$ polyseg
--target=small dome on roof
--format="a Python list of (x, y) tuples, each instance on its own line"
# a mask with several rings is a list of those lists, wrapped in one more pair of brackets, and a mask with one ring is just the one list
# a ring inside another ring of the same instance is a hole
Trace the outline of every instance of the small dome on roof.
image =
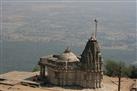
[(71, 50), (69, 47), (67, 47), (64, 52), (64, 53), (68, 53), (72, 51)]
[(68, 48), (64, 51), (65, 52), (58, 56), (60, 57), (57, 59), (67, 61), (69, 62), (72, 62), (79, 61), (79, 60), (76, 55), (72, 52), (71, 52), (70, 48)]

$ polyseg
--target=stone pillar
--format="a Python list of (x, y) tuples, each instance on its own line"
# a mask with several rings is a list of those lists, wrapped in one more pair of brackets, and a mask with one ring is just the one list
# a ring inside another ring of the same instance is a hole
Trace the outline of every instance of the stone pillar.
[(65, 84), (63, 85), (68, 85), (68, 75), (66, 71), (65, 73)]
[(41, 65), (40, 66), (40, 75), (41, 77), (45, 77), (45, 66)]
[(45, 77), (45, 66), (43, 66), (43, 77)]
[(43, 68), (42, 70), (42, 65), (40, 65), (40, 77), (42, 77), (42, 72)]
[(99, 88), (101, 88), (101, 79), (99, 79)]

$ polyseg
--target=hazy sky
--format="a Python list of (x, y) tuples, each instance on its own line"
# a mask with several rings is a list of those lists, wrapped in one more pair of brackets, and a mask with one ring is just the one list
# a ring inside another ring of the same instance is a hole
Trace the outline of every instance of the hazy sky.
[[(79, 39), (79, 36), (82, 32), (84, 35), (82, 36), (90, 36), (91, 34), (91, 30), (93, 33), (94, 29), (94, 24), (93, 20), (96, 18), (98, 19), (99, 23), (98, 31), (111, 32), (120, 32), (127, 33), (127, 32), (136, 34), (136, 4), (135, 0), (122, 0), (118, 1), (110, 0), (94, 0), (96, 1), (90, 0), (3, 0), (2, 5), (3, 30), (4, 32), (7, 31), (11, 33), (12, 30), (15, 33), (19, 31), (21, 32), (17, 34), (21, 34), (22, 32), (26, 32), (35, 33), (43, 31), (47, 31), (46, 33), (48, 34), (48, 38), (56, 38), (61, 35), (65, 35), (64, 38), (68, 35), (70, 35), (70, 41), (72, 41), (71, 38), (75, 36), (74, 40), (75, 39)], [(81, 39), (87, 39), (87, 37), (81, 37)], [(61, 40), (64, 39), (60, 37), (59, 39)], [(83, 32), (84, 29), (84, 34)], [(47, 36), (46, 34), (45, 37)]]

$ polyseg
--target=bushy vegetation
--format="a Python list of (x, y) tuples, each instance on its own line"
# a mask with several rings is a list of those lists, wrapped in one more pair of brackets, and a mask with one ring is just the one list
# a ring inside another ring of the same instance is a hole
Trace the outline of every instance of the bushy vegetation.
[(132, 65), (127, 65), (123, 62), (119, 62), (112, 60), (107, 60), (104, 65), (104, 69), (105, 67), (104, 71), (106, 75), (111, 76), (118, 76), (118, 75), (120, 71), (119, 69), (120, 69), (121, 66), (121, 76), (125, 77), (136, 78), (137, 78), (137, 67)]
[(40, 71), (40, 67), (39, 66), (35, 66), (32, 70), (32, 72)]
[(137, 78), (137, 66), (131, 66), (130, 69), (131, 69), (131, 73), (130, 77), (133, 78)]

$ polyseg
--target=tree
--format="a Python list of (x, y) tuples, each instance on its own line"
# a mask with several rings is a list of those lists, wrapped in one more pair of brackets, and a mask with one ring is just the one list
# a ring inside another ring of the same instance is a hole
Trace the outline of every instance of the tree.
[(137, 67), (132, 65), (131, 67), (130, 65), (131, 72), (130, 77), (133, 78), (137, 78)]
[(112, 60), (107, 60), (105, 64), (105, 74), (109, 76), (117, 76), (118, 65), (117, 62), (116, 62)]
[(127, 65), (126, 66), (124, 62), (120, 62), (112, 60), (107, 60), (105, 63), (105, 74), (109, 76), (118, 76), (119, 72), (119, 68), (121, 67), (121, 76), (125, 77), (129, 77), (131, 74), (131, 67), (130, 69)]
[(35, 72), (40, 70), (40, 67), (39, 66), (35, 66), (32, 70), (32, 72)]

